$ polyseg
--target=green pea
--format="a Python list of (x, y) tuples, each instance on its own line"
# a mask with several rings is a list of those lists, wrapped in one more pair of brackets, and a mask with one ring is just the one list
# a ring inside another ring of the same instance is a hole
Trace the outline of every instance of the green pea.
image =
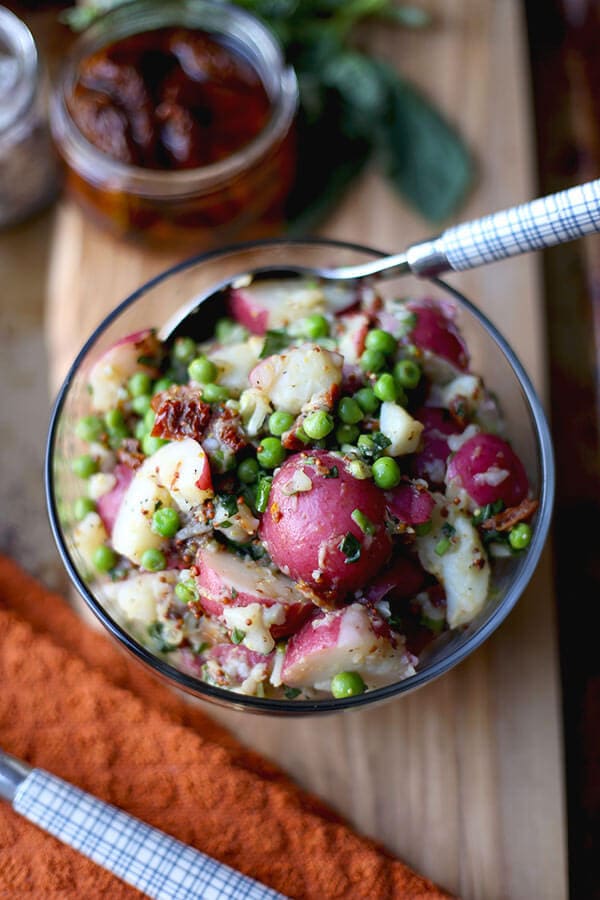
[(161, 536), (166, 538), (170, 538), (174, 536), (178, 530), (180, 525), (180, 519), (177, 510), (171, 507), (162, 507), (155, 511), (153, 515), (151, 527), (152, 531)]
[(337, 699), (359, 695), (365, 692), (367, 686), (358, 672), (342, 672), (335, 675), (331, 681), (331, 694)]
[(144, 423), (148, 432), (152, 430), (155, 422), (156, 416), (155, 412), (150, 408), (146, 413), (144, 417)]
[(272, 477), (269, 476), (265, 477), (261, 477), (257, 484), (255, 506), (256, 510), (260, 513), (264, 513), (267, 508), (272, 482)]
[(161, 550), (154, 548), (149, 548), (142, 553), (141, 560), (140, 559), (142, 567), (148, 571), (160, 571), (166, 568), (166, 558), (164, 554)]
[(509, 533), (509, 543), (514, 550), (523, 550), (530, 544), (532, 533), (530, 525), (523, 522), (514, 526)]
[(205, 383), (202, 388), (202, 399), (208, 403), (223, 403), (230, 398), (230, 393), (228, 389), (214, 383)]
[(248, 336), (248, 331), (244, 326), (229, 318), (222, 318), (216, 323), (215, 332), (215, 336), (220, 343), (231, 343), (235, 341), (244, 341)]
[(329, 333), (329, 324), (327, 320), (323, 315), (318, 314), (314, 314), (303, 319), (301, 324), (302, 328), (302, 333), (308, 338), (312, 340), (327, 336)]
[(119, 448), (123, 440), (130, 436), (130, 433), (126, 425), (122, 425), (109, 430), (109, 444), (111, 448), (115, 450)]
[(334, 427), (333, 417), (323, 410), (318, 410), (307, 415), (303, 422), (303, 428), (308, 437), (314, 440), (321, 440), (331, 433)]
[(152, 384), (150, 376), (146, 373), (142, 372), (135, 372), (129, 380), (128, 385), (129, 394), (133, 397), (138, 397), (144, 395), (149, 394), (151, 390)]
[(389, 355), (395, 352), (397, 346), (397, 342), (393, 335), (381, 329), (372, 329), (367, 334), (365, 342), (365, 346), (369, 350), (380, 352), (385, 355)]
[(90, 415), (81, 418), (78, 422), (75, 430), (78, 437), (82, 440), (88, 442), (94, 442), (99, 440), (105, 429), (105, 427), (101, 419), (95, 416)]
[(363, 412), (359, 404), (356, 399), (349, 397), (344, 397), (339, 401), (337, 412), (340, 419), (344, 424), (353, 425), (361, 421), (363, 417)]
[(257, 459), (251, 457), (244, 460), (239, 464), (237, 471), (238, 477), (243, 484), (251, 484), (256, 483), (260, 469)]
[(355, 425), (341, 424), (336, 430), (336, 439), (339, 445), (350, 444), (354, 444), (358, 438), (359, 434), (359, 428)]
[(188, 373), (191, 380), (204, 385), (214, 382), (218, 374), (217, 366), (205, 356), (199, 356), (192, 361), (188, 367)]
[(365, 349), (359, 360), (360, 367), (366, 372), (379, 372), (385, 365), (385, 356), (380, 350)]
[(131, 402), (131, 406), (134, 412), (141, 416), (145, 415), (151, 407), (151, 403), (152, 397), (148, 394), (143, 394), (133, 398)]
[(96, 504), (90, 498), (84, 497), (78, 497), (74, 503), (73, 508), (73, 513), (74, 517), (77, 521), (81, 521), (90, 512), (96, 511)]
[(176, 339), (173, 346), (172, 355), (174, 361), (183, 365), (187, 365), (193, 360), (196, 355), (197, 350), (195, 341), (190, 337), (185, 336)]
[(158, 437), (154, 437), (147, 433), (144, 436), (141, 441), (141, 447), (143, 452), (146, 456), (150, 456), (167, 443), (167, 441)]
[(138, 441), (142, 441), (147, 434), (148, 436), (148, 430), (144, 420), (139, 420), (141, 421), (137, 422), (134, 428), (134, 434)]
[(187, 604), (195, 602), (198, 598), (198, 594), (193, 581), (189, 580), (184, 582), (178, 582), (175, 587), (174, 591), (177, 598), (182, 602)]
[(282, 463), (286, 456), (286, 452), (282, 445), (281, 440), (276, 437), (264, 437), (257, 451), (257, 460), (263, 468), (274, 469)]
[(401, 474), (400, 469), (396, 461), (391, 457), (387, 457), (383, 456), (373, 462), (372, 468), (375, 484), (382, 489), (387, 490), (392, 488), (398, 485), (401, 479)]
[(95, 568), (101, 572), (107, 572), (114, 568), (117, 562), (117, 556), (111, 548), (105, 545), (101, 545), (94, 551), (92, 559)]
[(397, 398), (398, 393), (393, 376), (389, 373), (383, 373), (376, 381), (373, 388), (375, 396), (383, 402), (394, 402)]
[(110, 410), (105, 413), (105, 423), (109, 431), (115, 430), (121, 428), (125, 425), (125, 420), (122, 411), (116, 408)]
[(86, 479), (98, 471), (98, 464), (96, 460), (88, 454), (83, 454), (73, 459), (71, 466), (74, 473), (81, 478)]
[(408, 359), (402, 359), (397, 362), (394, 367), (394, 376), (398, 384), (402, 387), (408, 389), (414, 389), (418, 384), (422, 374), (419, 365), (412, 360)]
[(164, 376), (156, 381), (153, 389), (153, 393), (157, 394), (167, 390), (175, 383), (170, 377)]
[(359, 389), (354, 395), (354, 398), (364, 413), (373, 414), (379, 409), (379, 401), (372, 388), (368, 387)]
[(291, 428), (295, 420), (293, 415), (283, 411), (275, 411), (270, 416), (268, 422), (269, 431), (273, 434), (271, 435), (280, 436)]

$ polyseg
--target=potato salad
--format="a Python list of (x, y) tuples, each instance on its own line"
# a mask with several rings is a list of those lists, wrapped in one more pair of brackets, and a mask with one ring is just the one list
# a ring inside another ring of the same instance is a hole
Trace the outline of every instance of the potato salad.
[(102, 355), (88, 373), (89, 409), (76, 425), (78, 453), (71, 464), (83, 487), (73, 509), (73, 555), (103, 606), (135, 639), (176, 668), (211, 685), (244, 694), (277, 699), (346, 698), (412, 676), (424, 650), (445, 631), (464, 628), (481, 612), (489, 598), (491, 569), (497, 558), (527, 551), (536, 507), (523, 465), (504, 435), (497, 400), (470, 366), (468, 349), (458, 328), (452, 303), (425, 298), (383, 299), (370, 287), (342, 286), (292, 277), (241, 281), (227, 291), (227, 317), (218, 321), (212, 338), (199, 343), (191, 335), (161, 342), (152, 328), (126, 336)]

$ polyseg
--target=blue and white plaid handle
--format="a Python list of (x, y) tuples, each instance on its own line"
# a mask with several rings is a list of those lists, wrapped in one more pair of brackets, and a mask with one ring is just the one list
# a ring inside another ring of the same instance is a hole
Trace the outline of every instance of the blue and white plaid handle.
[(438, 237), (410, 246), (406, 255), (411, 270), (418, 275), (434, 275), (450, 269), (457, 271), (473, 268), (512, 256), (566, 242), (600, 230), (600, 179), (599, 179), (527, 203), (449, 228)]
[(215, 900), (230, 898), (237, 900), (281, 900), (282, 895), (108, 804), (42, 770), (32, 769), (16, 789), (12, 801), (14, 809), (24, 817), (152, 898), (159, 900), (190, 900), (196, 898)]

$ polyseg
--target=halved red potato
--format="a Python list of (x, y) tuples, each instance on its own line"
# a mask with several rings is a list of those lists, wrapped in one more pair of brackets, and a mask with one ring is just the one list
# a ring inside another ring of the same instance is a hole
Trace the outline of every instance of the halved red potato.
[(314, 284), (305, 280), (291, 278), (257, 281), (250, 284), (232, 289), (229, 296), (229, 306), (232, 316), (254, 334), (264, 334), (266, 330), (286, 328), (291, 322), (312, 314), (330, 312), (334, 314), (350, 307), (356, 303), (356, 292), (351, 288)]
[(203, 656), (203, 666), (202, 677), (215, 685), (230, 688), (236, 688), (243, 694), (254, 695), (259, 684), (267, 679), (273, 667), (274, 652), (267, 655), (251, 651), (246, 646), (227, 643), (213, 645)]
[(432, 496), (427, 490), (407, 482), (402, 482), (395, 488), (386, 492), (386, 507), (389, 513), (401, 522), (410, 525), (423, 524), (429, 520), (435, 504)]
[(418, 453), (413, 454), (410, 460), (410, 471), (413, 476), (425, 479), (431, 486), (436, 487), (443, 485), (446, 473), (447, 460), (450, 454), (450, 448), (447, 440), (449, 436), (460, 434), (463, 429), (451, 416), (446, 409), (439, 407), (422, 407), (414, 413), (415, 418), (423, 423), (424, 427), (421, 436), (421, 447)]
[(468, 370), (469, 358), (467, 348), (463, 338), (454, 322), (453, 307), (448, 303), (441, 303), (431, 299), (408, 301), (406, 308), (416, 316), (416, 323), (409, 333), (409, 340), (418, 347), (429, 352), (451, 364), (457, 370), (464, 371)]
[(449, 461), (446, 476), (449, 496), (454, 496), (463, 489), (477, 506), (482, 506), (502, 500), (507, 507), (517, 506), (528, 493), (528, 480), (523, 465), (510, 446), (501, 438), (496, 435), (484, 433), (478, 433), (466, 441), (458, 450)]
[[(338, 599), (366, 584), (388, 559), (391, 549), (391, 542), (385, 527), (385, 495), (370, 479), (356, 479), (348, 469), (345, 459), (323, 450), (301, 452), (289, 457), (274, 477), (267, 509), (262, 518), (259, 534), (277, 567), (295, 579), (306, 582), (316, 591)], [(370, 524), (366, 534), (352, 516), (358, 509)]]
[(112, 542), (115, 550), (140, 566), (142, 557), (146, 549), (165, 548), (166, 540), (152, 530), (152, 516), (159, 505), (166, 506), (175, 505), (182, 513), (187, 513), (213, 495), (208, 458), (201, 445), (191, 437), (163, 445), (138, 468), (123, 495), (112, 529)]
[(155, 378), (158, 374), (158, 369), (147, 360), (159, 359), (161, 346), (153, 330), (147, 329), (126, 336), (106, 351), (91, 369), (88, 381), (91, 393), (91, 404), (94, 411), (105, 412), (119, 406), (127, 397), (127, 383), (130, 377), (137, 372), (144, 372)]
[(338, 351), (343, 355), (345, 364), (350, 365), (357, 364), (365, 348), (365, 342), (369, 330), (370, 318), (364, 313), (358, 312), (340, 316), (337, 327), (338, 335)]
[(297, 416), (305, 404), (311, 401), (332, 408), (337, 397), (342, 379), (343, 358), (339, 353), (327, 350), (315, 344), (305, 343), (298, 347), (292, 347), (280, 354), (275, 354), (264, 359), (256, 365), (250, 373), (249, 380), (251, 386), (262, 391), (268, 398), (274, 407)]
[[(200, 549), (196, 561), (198, 572), (196, 579), (199, 588), (200, 602), (206, 612), (231, 626), (247, 632), (249, 628), (268, 630), (274, 640), (286, 636), (298, 629), (314, 609), (313, 605), (298, 589), (292, 580), (280, 573), (276, 573), (249, 558), (243, 558), (215, 544), (210, 544)], [(253, 621), (249, 625), (242, 613), (231, 614), (231, 608), (248, 607), (256, 603), (263, 608), (261, 617), (252, 609), (249, 614)], [(241, 619), (239, 625), (232, 624), (236, 616)], [(265, 646), (262, 638), (259, 646)]]
[(116, 483), (112, 489), (100, 497), (97, 502), (97, 510), (109, 534), (111, 533), (124, 496), (134, 476), (134, 470), (128, 466), (118, 463), (112, 472), (116, 479)]
[(396, 599), (408, 599), (415, 596), (423, 587), (425, 576), (424, 570), (417, 561), (405, 556), (397, 556), (392, 560), (391, 564), (372, 581), (364, 591), (364, 598), (371, 603), (376, 603), (390, 594)]
[(369, 689), (400, 680), (414, 673), (412, 661), (406, 652), (402, 638), (392, 634), (383, 619), (370, 609), (356, 602), (342, 609), (320, 614), (305, 624), (301, 630), (290, 639), (286, 649), (280, 678), (284, 684), (294, 687), (308, 687), (320, 690), (329, 690), (332, 677), (341, 672), (359, 672)]

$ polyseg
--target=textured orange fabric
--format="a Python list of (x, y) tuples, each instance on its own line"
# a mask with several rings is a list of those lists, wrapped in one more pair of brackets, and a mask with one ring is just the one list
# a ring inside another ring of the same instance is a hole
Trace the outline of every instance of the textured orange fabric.
[[(277, 767), (237, 743), (234, 738), (202, 712), (188, 705), (117, 649), (108, 639), (88, 628), (63, 601), (43, 588), (8, 560), (0, 556), (0, 746), (11, 753), (60, 776), (286, 894), (298, 898), (416, 898), (432, 900), (449, 896), (367, 839), (358, 836), (321, 802), (297, 788)], [(5, 804), (0, 803), (0, 898), (120, 898), (139, 897), (139, 893), (21, 819)]]

